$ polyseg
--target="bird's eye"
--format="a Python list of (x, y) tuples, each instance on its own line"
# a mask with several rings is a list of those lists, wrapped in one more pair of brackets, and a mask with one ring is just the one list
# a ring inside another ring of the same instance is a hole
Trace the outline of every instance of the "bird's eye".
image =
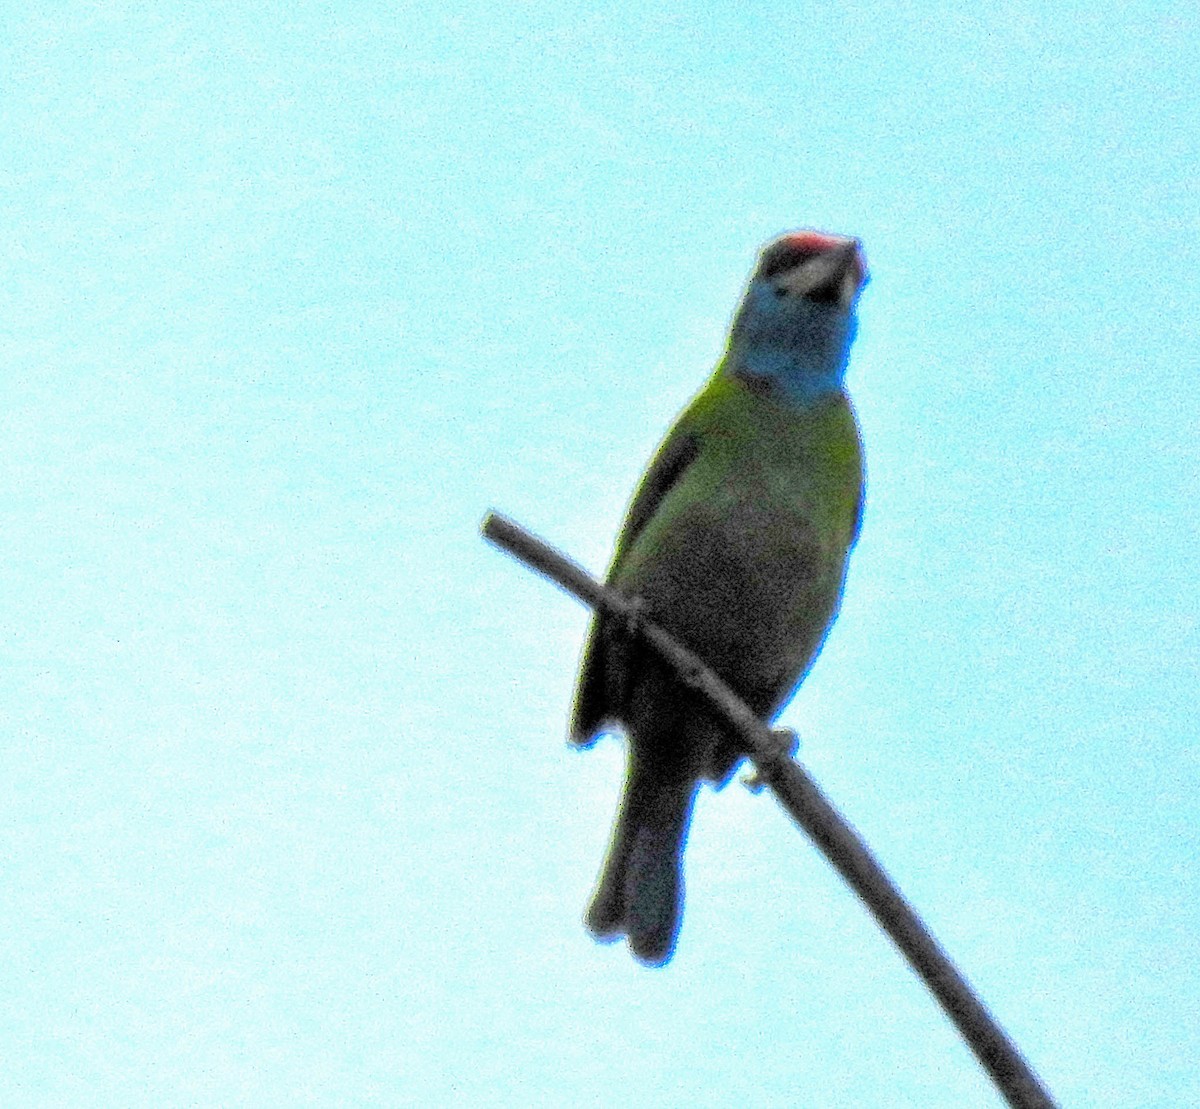
[(774, 286), (773, 291), (776, 297), (781, 299), (787, 296), (787, 290), (782, 286)]

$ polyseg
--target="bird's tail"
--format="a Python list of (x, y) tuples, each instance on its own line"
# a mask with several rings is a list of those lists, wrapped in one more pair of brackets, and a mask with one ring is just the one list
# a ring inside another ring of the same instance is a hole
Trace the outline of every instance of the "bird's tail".
[(589, 930), (599, 939), (611, 940), (627, 934), (631, 950), (641, 962), (658, 967), (672, 956), (679, 929), (683, 902), (682, 854), (698, 782), (690, 775), (670, 774), (631, 755), (625, 789), (606, 862), (594, 897), (585, 918)]

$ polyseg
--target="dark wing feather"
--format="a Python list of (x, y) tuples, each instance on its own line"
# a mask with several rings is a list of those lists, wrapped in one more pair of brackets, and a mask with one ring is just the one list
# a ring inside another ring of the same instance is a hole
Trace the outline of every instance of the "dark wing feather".
[[(619, 709), (609, 691), (625, 687), (613, 652), (605, 618), (598, 616), (593, 619), (591, 631), (582, 656), (570, 735), (573, 743), (585, 746)], [(675, 486), (700, 453), (700, 440), (692, 434), (671, 435), (653, 460), (630, 505), (609, 572), (610, 579), (624, 552), (632, 546), (671, 488)]]

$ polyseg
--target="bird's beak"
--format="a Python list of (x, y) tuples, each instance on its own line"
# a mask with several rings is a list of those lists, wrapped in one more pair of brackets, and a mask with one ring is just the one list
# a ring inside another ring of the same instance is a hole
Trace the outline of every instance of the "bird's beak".
[(838, 302), (847, 308), (851, 305), (859, 290), (862, 266), (859, 257), (860, 243), (855, 239), (848, 239), (842, 244), (814, 256), (782, 275), (776, 283), (776, 287), (794, 295), (819, 300)]

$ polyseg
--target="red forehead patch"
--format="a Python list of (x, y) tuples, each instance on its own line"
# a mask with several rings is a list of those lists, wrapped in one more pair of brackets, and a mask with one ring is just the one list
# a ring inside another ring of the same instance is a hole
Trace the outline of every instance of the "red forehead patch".
[(805, 229), (783, 234), (776, 242), (785, 243), (795, 249), (822, 252), (844, 245), (848, 241), (847, 237), (839, 236), (809, 229)]

